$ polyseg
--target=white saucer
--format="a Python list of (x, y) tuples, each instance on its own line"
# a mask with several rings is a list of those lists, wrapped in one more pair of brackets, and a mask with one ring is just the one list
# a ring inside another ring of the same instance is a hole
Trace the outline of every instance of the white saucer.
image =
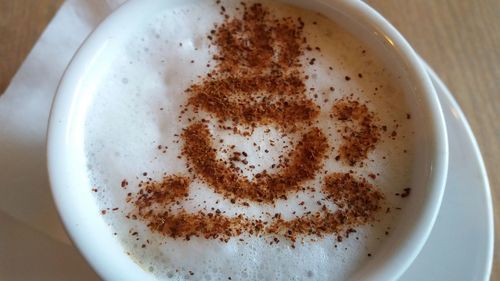
[(448, 178), (441, 208), (431, 234), (423, 249), (411, 266), (399, 280), (403, 281), (416, 280), (436, 281), (449, 280), (459, 281), (480, 280), (489, 280), (492, 265), (494, 230), (492, 202), (488, 180), (484, 164), (476, 141), (465, 117), (456, 101), (448, 89), (431, 68), (427, 67), (430, 75), (439, 97), (444, 114), (448, 132), (450, 157)]
[[(488, 280), (491, 270), (493, 251), (493, 215), (490, 191), (483, 162), (477, 144), (470, 128), (461, 110), (451, 94), (433, 71), (428, 69), (435, 85), (444, 111), (450, 142), (450, 162), (448, 180), (440, 212), (429, 239), (416, 260), (400, 280), (452, 280), (457, 281)], [(12, 217), (20, 214), (12, 208), (10, 212), (0, 211), (0, 276), (6, 280), (98, 280), (97, 276), (86, 263), (75, 248), (68, 244), (68, 239), (60, 231), (61, 227), (42, 227), (48, 225), (38, 219), (36, 212), (22, 222)], [(50, 190), (43, 181), (37, 189), (47, 195)], [(50, 202), (49, 199), (32, 195), (34, 201)], [(21, 186), (17, 192), (22, 192), (21, 196), (28, 196)], [(51, 212), (44, 209), (38, 213), (48, 212), (49, 216), (56, 217)], [(8, 179), (0, 179), (0, 184), (10, 183)], [(48, 218), (48, 221), (56, 221), (58, 218)], [(43, 180), (46, 176), (39, 176)]]

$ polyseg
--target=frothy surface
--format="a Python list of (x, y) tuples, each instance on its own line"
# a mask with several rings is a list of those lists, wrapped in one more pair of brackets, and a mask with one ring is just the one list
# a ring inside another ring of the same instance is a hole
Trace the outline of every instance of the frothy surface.
[[(274, 205), (249, 202), (248, 206), (234, 203), (199, 180), (194, 179), (188, 187), (189, 196), (174, 208), (188, 212), (217, 210), (230, 217), (245, 214), (248, 218), (265, 220), (277, 213), (288, 219), (319, 210), (321, 206), (317, 204), (326, 174), (353, 170), (356, 176), (364, 178), (382, 191), (385, 196), (384, 207), (392, 209), (387, 213), (381, 212), (372, 224), (360, 226), (346, 238), (340, 239), (335, 234), (322, 237), (308, 236), (296, 243), (274, 236), (257, 237), (245, 234), (225, 241), (191, 237), (189, 241), (174, 239), (150, 231), (144, 221), (128, 219), (135, 207), (127, 202), (128, 194), (137, 194), (141, 181), (160, 180), (166, 175), (193, 176), (186, 167), (186, 157), (180, 154), (183, 148), (182, 132), (196, 119), (216, 120), (208, 111), (181, 113), (190, 96), (184, 91), (202, 79), (217, 64), (212, 58), (216, 51), (207, 36), (214, 27), (213, 23), (222, 23), (225, 14), (236, 15), (242, 7), (238, 3), (222, 2), (226, 13), (221, 14), (221, 5), (206, 3), (163, 11), (129, 41), (125, 49), (116, 50), (113, 66), (98, 87), (86, 121), (86, 144), (89, 174), (96, 190), (96, 198), (111, 229), (122, 242), (124, 248), (137, 263), (160, 278), (179, 280), (221, 280), (230, 278), (234, 280), (344, 280), (376, 252), (378, 247), (390, 234), (391, 223), (397, 219), (397, 208), (404, 207), (404, 199), (396, 195), (408, 187), (413, 149), (411, 141), (412, 129), (398, 77), (392, 74), (365, 45), (331, 21), (317, 14), (282, 5), (265, 3), (277, 18), (285, 16), (298, 17), (305, 23), (303, 31), (311, 47), (301, 57), (303, 71), (310, 78), (305, 81), (306, 95), (320, 107), (314, 123), (328, 139), (328, 158), (323, 161), (323, 166), (313, 179), (307, 181), (307, 186), (316, 189), (295, 192), (285, 199), (276, 199)], [(237, 152), (245, 151), (247, 164), (236, 163), (245, 178), (249, 180), (265, 170), (272, 172), (272, 167), (300, 138), (300, 134), (291, 133), (284, 137), (282, 130), (271, 124), (260, 125), (251, 130), (251, 135), (243, 135), (219, 128), (216, 122), (209, 122), (208, 127), (213, 137), (218, 159), (228, 160)], [(334, 106), (341, 99), (358, 101), (376, 115), (381, 135), (376, 147), (368, 152), (368, 159), (352, 166), (335, 158), (340, 155), (344, 124), (331, 117)], [(339, 206), (326, 202), (327, 208), (334, 210)]]

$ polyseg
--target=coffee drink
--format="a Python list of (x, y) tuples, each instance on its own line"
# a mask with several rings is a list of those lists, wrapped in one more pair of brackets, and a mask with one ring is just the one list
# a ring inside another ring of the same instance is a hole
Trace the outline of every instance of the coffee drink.
[(405, 77), (393, 69), (373, 47), (351, 33), (348, 26), (342, 26), (320, 14), (279, 3), (267, 2), (204, 1), (158, 12), (157, 16), (142, 24), (115, 54), (95, 88), (85, 122), (85, 143), (88, 173), (102, 216), (131, 259), (161, 280), (344, 280), (370, 260), (380, 246), (390, 240), (392, 227), (397, 224), (411, 190), (411, 173), (414, 151), (412, 112), (405, 97)]

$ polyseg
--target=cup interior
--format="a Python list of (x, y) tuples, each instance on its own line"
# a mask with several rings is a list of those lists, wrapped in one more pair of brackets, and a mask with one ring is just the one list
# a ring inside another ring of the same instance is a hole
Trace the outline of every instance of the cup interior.
[[(112, 67), (116, 49), (121, 48), (130, 40), (130, 36), (161, 11), (197, 1), (130, 0), (105, 20), (89, 37), (78, 51), (61, 80), (53, 105), (49, 123), (48, 140), (48, 160), (49, 174), (53, 195), (61, 217), (70, 236), (86, 259), (102, 278), (112, 280), (152, 280), (153, 276), (144, 270), (126, 254), (102, 217), (94, 196), (87, 172), (84, 144), (85, 136), (84, 125), (90, 106), (95, 98), (99, 98), (95, 94), (102, 78)], [(415, 128), (415, 142), (418, 146), (411, 176), (412, 195), (408, 199), (390, 238), (384, 243), (373, 258), (350, 279), (355, 280), (393, 280), (402, 274), (420, 251), (431, 230), (440, 205), (447, 173), (448, 150), (444, 120), (436, 94), (425, 71), (410, 46), (392, 26), (370, 7), (360, 1), (307, 1), (291, 0), (285, 2), (321, 13), (345, 28), (371, 48), (385, 63), (388, 68), (404, 77), (405, 100), (409, 104)]]

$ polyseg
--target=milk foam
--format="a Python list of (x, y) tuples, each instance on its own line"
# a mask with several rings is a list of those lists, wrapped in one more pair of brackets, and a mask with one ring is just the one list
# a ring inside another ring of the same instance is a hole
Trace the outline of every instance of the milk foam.
[[(189, 96), (183, 91), (214, 67), (211, 59), (214, 51), (206, 37), (215, 23), (223, 22), (219, 6), (205, 0), (202, 4), (192, 5), (161, 12), (132, 37), (124, 48), (116, 50), (113, 64), (97, 88), (86, 122), (85, 144), (89, 177), (97, 190), (96, 201), (107, 213), (103, 217), (132, 259), (160, 279), (175, 280), (254, 280), (344, 280), (369, 259), (368, 254), (375, 255), (380, 244), (389, 239), (385, 233), (398, 218), (395, 208), (404, 207), (404, 200), (394, 195), (408, 186), (414, 147), (412, 140), (412, 121), (406, 119), (410, 110), (404, 99), (402, 80), (381, 62), (368, 47), (331, 21), (318, 14), (279, 4), (265, 2), (276, 16), (300, 16), (306, 24), (304, 31), (312, 48), (319, 46), (321, 51), (307, 51), (302, 59), (305, 70), (310, 77), (306, 82), (309, 96), (321, 106), (321, 112), (317, 126), (328, 136), (332, 148), (321, 172), (307, 185), (317, 187), (318, 193), (299, 192), (285, 200), (279, 199), (274, 206), (253, 204), (248, 207), (232, 204), (203, 183), (194, 180), (189, 189), (191, 198), (178, 207), (190, 211), (204, 210), (215, 207), (232, 217), (242, 213), (251, 218), (265, 218), (265, 214), (282, 213), (285, 218), (291, 218), (294, 211), (299, 215), (316, 209), (324, 172), (345, 172), (353, 170), (381, 189), (386, 197), (386, 203), (393, 211), (379, 216), (380, 221), (357, 228), (357, 232), (340, 242), (334, 236), (321, 239), (307, 237), (293, 248), (284, 238), (280, 243), (270, 245), (271, 238), (242, 236), (233, 238), (228, 243), (194, 237), (190, 241), (176, 240), (151, 232), (142, 221), (125, 218), (134, 208), (126, 202), (127, 193), (137, 193), (139, 181), (145, 178), (160, 179), (165, 175), (189, 175), (184, 157), (179, 158), (182, 145), (179, 135), (188, 124), (189, 112), (182, 118), (178, 118), (181, 108)], [(362, 167), (348, 167), (334, 160), (341, 140), (336, 124), (328, 118), (335, 99), (352, 95), (365, 103), (380, 119), (379, 124), (387, 126), (388, 130)], [(242, 166), (244, 175), (251, 179), (255, 173), (269, 168), (295, 137), (282, 137), (278, 129), (272, 126), (258, 127), (249, 138), (225, 132), (210, 124), (212, 135), (225, 141), (220, 146), (233, 144), (236, 151), (246, 151), (248, 162), (256, 166), (255, 170), (249, 171)], [(236, 1), (221, 1), (230, 14), (235, 14)], [(124, 178), (129, 182), (127, 189), (119, 186)], [(395, 129), (398, 137), (393, 141), (389, 135)], [(370, 173), (377, 174), (376, 179), (367, 178)], [(316, 58), (314, 66), (308, 63), (311, 58)], [(219, 153), (218, 157), (224, 159), (227, 155)]]

